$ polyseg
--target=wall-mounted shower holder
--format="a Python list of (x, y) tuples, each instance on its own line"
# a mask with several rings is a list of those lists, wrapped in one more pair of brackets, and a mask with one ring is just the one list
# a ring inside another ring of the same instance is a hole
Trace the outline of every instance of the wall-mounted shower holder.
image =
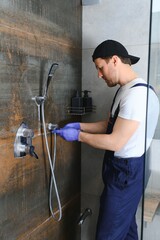
[(47, 126), (49, 131), (50, 131), (54, 130), (58, 128), (58, 124), (48, 123)]
[(29, 129), (27, 124), (23, 122), (18, 129), (15, 140), (14, 145), (14, 157), (17, 158), (23, 157), (27, 155), (28, 153), (31, 156), (36, 157), (34, 158), (38, 159), (38, 155), (36, 154), (34, 150), (34, 146), (32, 144), (32, 139), (34, 135), (34, 133), (32, 129)]

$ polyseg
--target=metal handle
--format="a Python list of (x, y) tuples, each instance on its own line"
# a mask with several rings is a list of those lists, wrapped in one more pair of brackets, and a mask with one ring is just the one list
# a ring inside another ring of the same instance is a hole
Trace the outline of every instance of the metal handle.
[(38, 159), (38, 155), (36, 154), (34, 150), (34, 146), (30, 146), (30, 152), (29, 150), (30, 155), (37, 159)]
[(90, 208), (86, 208), (85, 210), (81, 215), (78, 221), (78, 225), (82, 225), (87, 217), (91, 215), (92, 215), (92, 210)]

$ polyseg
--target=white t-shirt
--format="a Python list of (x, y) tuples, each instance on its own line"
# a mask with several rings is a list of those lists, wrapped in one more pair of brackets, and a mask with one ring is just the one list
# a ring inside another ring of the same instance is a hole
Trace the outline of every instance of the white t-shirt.
[[(142, 155), (145, 151), (145, 143), (147, 150), (149, 147), (152, 139), (154, 135), (158, 119), (159, 111), (159, 101), (157, 96), (153, 90), (144, 86), (137, 86), (132, 88), (135, 84), (140, 83), (147, 84), (142, 78), (138, 78), (121, 87), (116, 97), (115, 102), (112, 109), (112, 116), (120, 103), (120, 108), (118, 116), (119, 117), (130, 120), (134, 120), (140, 122), (140, 124), (137, 130), (121, 150), (114, 153), (116, 157), (126, 158), (131, 157), (138, 157)], [(146, 129), (146, 121), (147, 123), (147, 132)], [(146, 111), (147, 113), (147, 119), (146, 116)]]

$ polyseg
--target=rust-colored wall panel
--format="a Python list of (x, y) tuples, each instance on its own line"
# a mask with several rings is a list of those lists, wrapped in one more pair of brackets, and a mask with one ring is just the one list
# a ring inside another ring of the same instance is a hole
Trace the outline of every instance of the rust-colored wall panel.
[[(77, 224), (78, 212), (79, 205), (78, 203), (80, 195), (76, 195), (74, 199), (72, 199), (68, 202), (64, 208), (64, 217), (62, 221), (57, 223), (56, 224), (52, 218), (48, 219), (31, 232), (27, 232), (27, 233), (21, 236), (19, 236), (17, 240), (42, 240), (46, 239), (63, 240), (70, 239), (79, 240), (80, 238), (80, 228)], [(64, 220), (68, 218), (68, 221)]]
[[(80, 0), (63, 1), (49, 0), (32, 0), (28, 1), (22, 0), (6, 0), (0, 2), (0, 154), (0, 167), (1, 171), (0, 178), (0, 239), (3, 240), (54, 239), (60, 240), (80, 239), (80, 230), (76, 223), (80, 209), (80, 147), (79, 143), (69, 143), (57, 137), (57, 160), (55, 170), (57, 183), (60, 197), (63, 209), (63, 217), (61, 222), (55, 222), (50, 216), (48, 201), (48, 197), (50, 177), (50, 171), (48, 159), (45, 146), (42, 124), (38, 119), (38, 109), (32, 98), (43, 93), (43, 85), (47, 77), (48, 71), (53, 62), (57, 62), (59, 65), (54, 77), (50, 84), (48, 92), (48, 97), (45, 103), (45, 118), (46, 122), (58, 123), (61, 127), (65, 122), (74, 121), (81, 121), (78, 116), (68, 116), (66, 112), (66, 107), (69, 103), (75, 89), (81, 90), (81, 7)], [(14, 158), (14, 142), (17, 130), (22, 122), (26, 122), (34, 131), (33, 145), (35, 146), (35, 150), (39, 157), (38, 160), (30, 156), (22, 158)], [(53, 209), (57, 210), (57, 202), (54, 189), (53, 187)], [(48, 133), (48, 138), (53, 150), (54, 143), (53, 136)]]

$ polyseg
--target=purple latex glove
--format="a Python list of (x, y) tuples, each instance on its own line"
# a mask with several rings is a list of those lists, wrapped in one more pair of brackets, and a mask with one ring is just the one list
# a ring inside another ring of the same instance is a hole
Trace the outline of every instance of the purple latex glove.
[(82, 129), (80, 127), (80, 123), (78, 122), (72, 122), (74, 123), (69, 123), (64, 126), (64, 128), (73, 128), (78, 130)]
[(80, 130), (78, 130), (74, 128), (63, 128), (59, 129), (56, 129), (51, 132), (54, 133), (55, 133), (62, 137), (64, 140), (69, 141), (78, 141)]

